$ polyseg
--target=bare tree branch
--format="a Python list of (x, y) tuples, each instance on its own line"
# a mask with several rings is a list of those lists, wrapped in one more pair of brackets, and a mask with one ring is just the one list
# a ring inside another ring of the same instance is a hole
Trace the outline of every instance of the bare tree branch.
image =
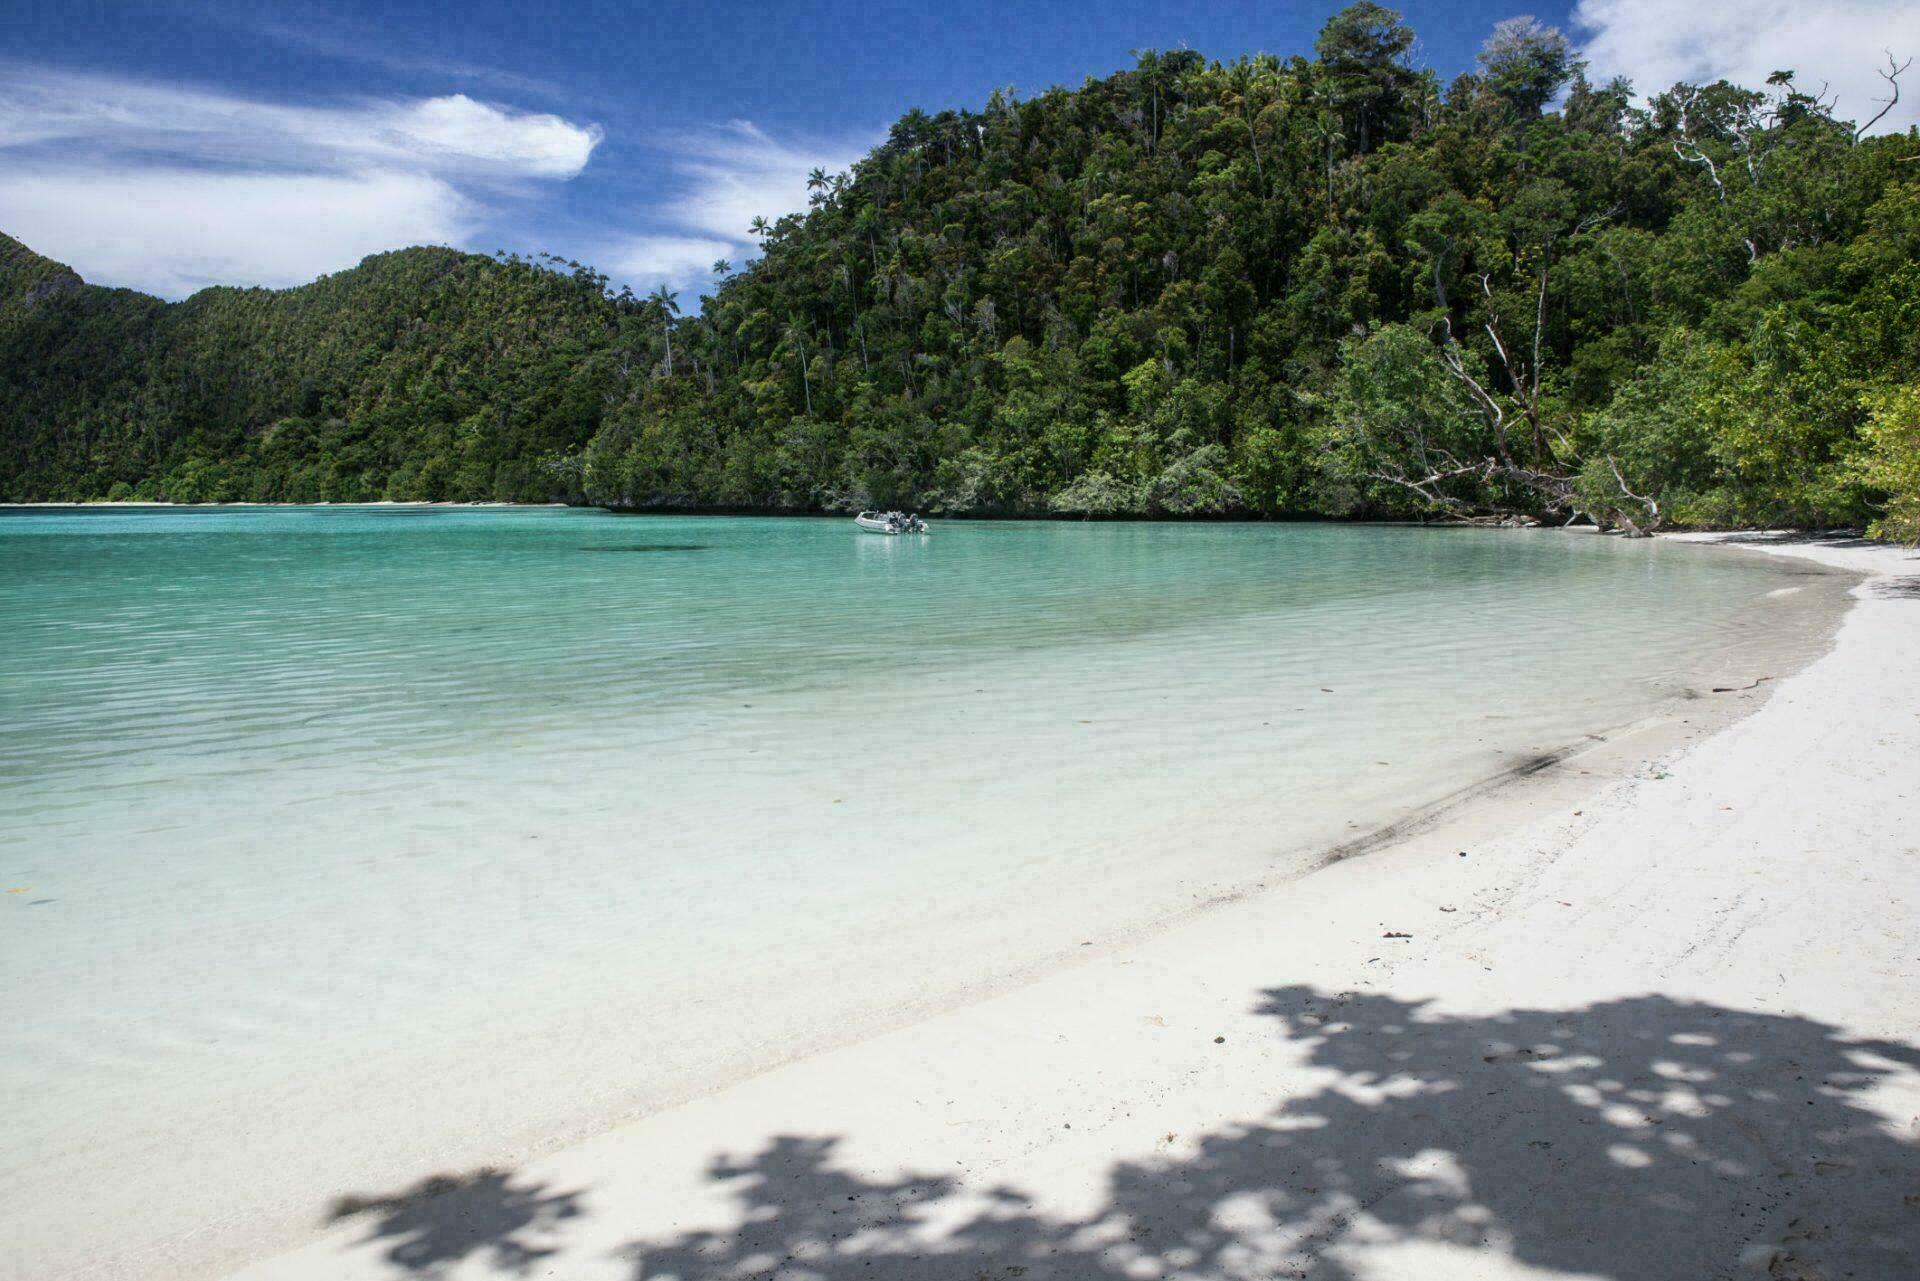
[(1884, 100), (1880, 111), (1856, 130), (1853, 135), (1853, 140), (1856, 144), (1882, 119), (1890, 112), (1900, 99), (1899, 77), (1912, 65), (1913, 57), (1897, 63), (1890, 50), (1885, 50), (1888, 69), (1877, 73), (1890, 85), (1890, 96)]
[[(1680, 106), (1681, 138), (1672, 141), (1674, 154), (1684, 162), (1703, 165), (1708, 173), (1722, 208), (1727, 209), (1730, 202), (1717, 163), (1693, 137), (1690, 113), (1698, 91), (1690, 86), (1676, 95)], [(1751, 238), (1742, 236), (1742, 240), (1748, 250), (1751, 262), (1756, 262), (1758, 257), (1757, 247)], [(1757, 183), (1757, 173), (1749, 158), (1749, 176)], [(1681, 148), (1684, 140), (1687, 149)]]
[(1649, 515), (1649, 529), (1643, 530), (1622, 512), (1616, 510), (1615, 515), (1636, 536), (1643, 536), (1659, 526), (1661, 518), (1658, 502), (1653, 498), (1636, 494), (1630, 489), (1614, 459), (1609, 455), (1605, 460), (1617, 483), (1622, 494), (1631, 501), (1643, 504)]

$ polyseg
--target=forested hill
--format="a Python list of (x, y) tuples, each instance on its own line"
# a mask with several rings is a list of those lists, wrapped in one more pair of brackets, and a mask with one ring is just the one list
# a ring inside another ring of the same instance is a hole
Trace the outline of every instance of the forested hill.
[(83, 285), (78, 276), (0, 235), (0, 495), (13, 499), (132, 497), (198, 501), (358, 501), (387, 497), (543, 499), (579, 496), (552, 461), (579, 449), (600, 425), (616, 375), (624, 316), (596, 277), (439, 249), (415, 248), (369, 258), (357, 267), (292, 290), (210, 289), (172, 306), (134, 292)]
[(1920, 136), (1871, 136), (1778, 73), (1763, 87), (1677, 86), (1636, 108), (1627, 83), (1593, 84), (1560, 34), (1523, 19), (1490, 33), (1477, 72), (1444, 85), (1408, 61), (1414, 35), (1392, 11), (1361, 3), (1332, 18), (1312, 51), (1216, 64), (1193, 52), (1144, 54), (1130, 71), (1024, 100), (997, 93), (978, 111), (912, 112), (848, 175), (815, 174), (810, 210), (757, 228), (764, 256), (737, 273), (724, 264), (697, 315), (681, 315), (672, 296), (611, 296), (589, 268), (411, 249), (284, 293), (214, 289), (176, 305), (88, 287), (7, 242), (0, 272), (0, 491), (11, 497), (346, 498), (567, 498), (635, 507), (722, 506), (794, 511), (894, 504), (939, 512), (1183, 515), (1384, 514), (1595, 519), (1639, 529), (1666, 523), (1864, 524), (1920, 533)]

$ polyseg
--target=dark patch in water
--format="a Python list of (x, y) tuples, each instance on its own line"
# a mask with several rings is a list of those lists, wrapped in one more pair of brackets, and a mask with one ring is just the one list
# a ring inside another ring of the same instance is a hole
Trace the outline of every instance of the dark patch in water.
[(634, 544), (630, 545), (602, 545), (581, 547), (581, 551), (605, 553), (661, 553), (698, 551), (707, 549), (709, 545), (651, 544)]
[(1882, 599), (1913, 599), (1920, 600), (1920, 577), (1901, 577), (1887, 580), (1877, 584), (1872, 589), (1875, 596)]

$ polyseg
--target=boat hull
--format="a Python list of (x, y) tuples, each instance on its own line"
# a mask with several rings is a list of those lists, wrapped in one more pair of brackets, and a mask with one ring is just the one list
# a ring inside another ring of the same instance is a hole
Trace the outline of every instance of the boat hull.
[(923, 523), (916, 527), (900, 527), (893, 525), (882, 519), (874, 518), (863, 514), (855, 517), (855, 524), (864, 532), (889, 536), (896, 536), (902, 534), (913, 534), (924, 535), (930, 532)]

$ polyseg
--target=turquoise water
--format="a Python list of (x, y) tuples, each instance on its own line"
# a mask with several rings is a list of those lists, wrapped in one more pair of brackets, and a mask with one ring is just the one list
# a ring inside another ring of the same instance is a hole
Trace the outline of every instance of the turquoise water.
[(929, 539), (865, 537), (840, 520), (619, 517), (586, 510), (312, 508), (29, 512), (0, 515), (0, 706), (8, 731), (0, 764), (0, 956), (9, 986), (0, 1075), (14, 1106), (0, 1152), (0, 1197), (46, 1196), (81, 1223), (114, 1198), (161, 1205), (184, 1167), (228, 1180), (233, 1213), (306, 1213), (329, 1193), (459, 1159), (493, 1159), (710, 1086), (761, 1064), (1035, 969), (1226, 890), (1301, 869), (1317, 850), (1500, 769), (1650, 713), (1704, 683), (1745, 676), (1809, 594), (1771, 562), (1706, 549), (1565, 535), (1318, 526), (941, 523)]

